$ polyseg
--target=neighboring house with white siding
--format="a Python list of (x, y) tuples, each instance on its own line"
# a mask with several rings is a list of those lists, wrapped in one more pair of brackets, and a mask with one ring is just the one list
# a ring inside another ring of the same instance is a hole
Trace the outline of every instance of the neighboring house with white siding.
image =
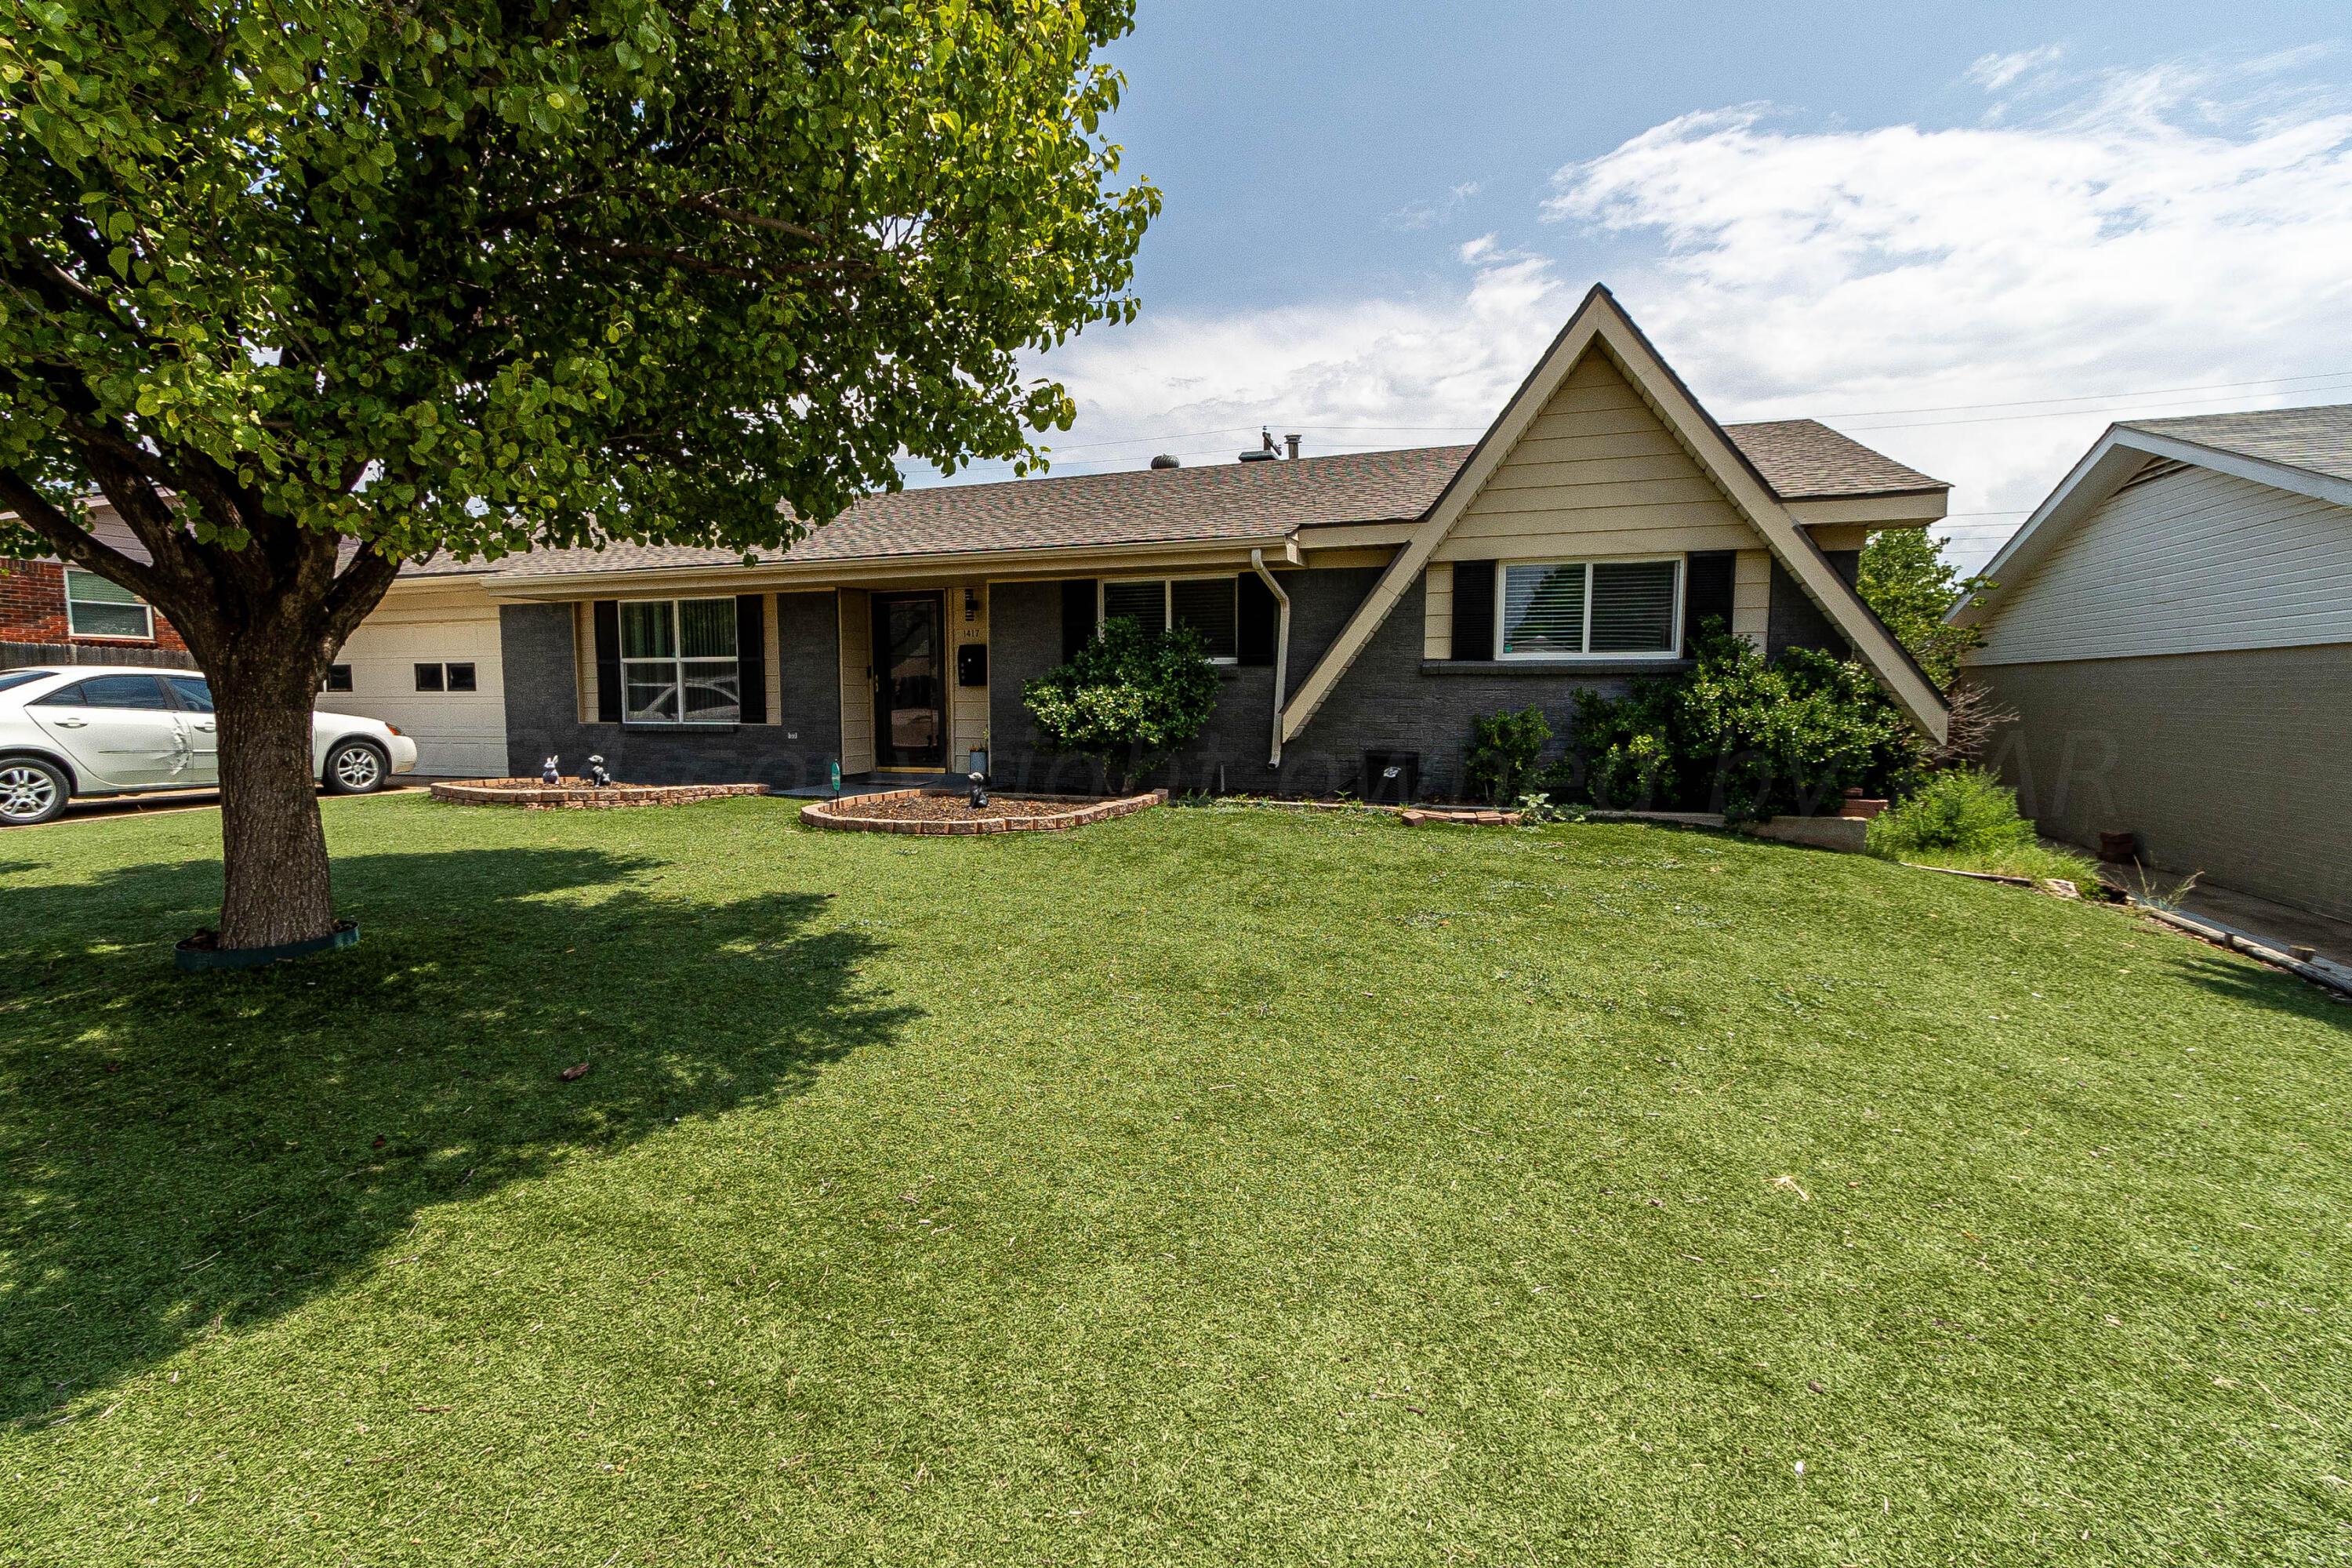
[(1981, 627), (1985, 641), (1968, 671), (2021, 717), (1995, 742), (1998, 766), (2047, 835), (2090, 846), (2103, 830), (2137, 832), (2150, 863), (2282, 902), (2349, 918), (2352, 914), (2352, 406), (2348, 405), (2135, 422), (2111, 427), (1985, 570), (1996, 586), (1963, 602), (1951, 619)]

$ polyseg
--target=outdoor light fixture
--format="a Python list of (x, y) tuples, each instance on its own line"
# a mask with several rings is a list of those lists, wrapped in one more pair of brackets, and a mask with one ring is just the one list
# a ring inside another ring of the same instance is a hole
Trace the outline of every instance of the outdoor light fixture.
[(964, 591), (963, 614), (966, 622), (971, 623), (976, 621), (978, 604), (976, 589), (967, 586)]

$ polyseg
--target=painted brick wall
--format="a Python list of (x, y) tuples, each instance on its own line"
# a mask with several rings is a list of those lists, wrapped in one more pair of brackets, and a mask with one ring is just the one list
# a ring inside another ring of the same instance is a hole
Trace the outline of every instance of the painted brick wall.
[[(1417, 583), (1402, 599), (1304, 731), (1286, 746), (1280, 769), (1268, 767), (1272, 717), (1272, 670), (1226, 669), (1218, 709), (1202, 737), (1146, 782), (1179, 790), (1229, 791), (1318, 794), (1339, 790), (1364, 792), (1364, 752), (1374, 750), (1418, 752), (1424, 795), (1454, 795), (1462, 788), (1461, 759), (1474, 715), (1540, 706), (1556, 730), (1555, 752), (1564, 749), (1580, 689), (1622, 692), (1628, 680), (1478, 667), (1474, 672), (1423, 663), (1423, 588)], [(993, 760), (1000, 788), (1087, 789), (1096, 787), (1083, 761), (1043, 752), (1020, 695), (1023, 683), (1060, 662), (1060, 585), (1049, 583), (996, 585), (992, 619), (992, 721), (997, 748)], [(1288, 685), (1295, 691), (1379, 578), (1378, 568), (1291, 571), (1279, 578), (1294, 602)]]
[(777, 595), (782, 705), (782, 722), (709, 731), (682, 731), (578, 721), (572, 610), (569, 605), (501, 606), (500, 633), (507, 714), (509, 773), (535, 777), (545, 756), (559, 755), (567, 773), (580, 773), (589, 754), (602, 755), (616, 779), (639, 784), (757, 783), (782, 789), (825, 783), (839, 746), (838, 681), (835, 595), (828, 593)]
[(66, 646), (99, 650), (110, 647), (158, 649), (185, 653), (185, 643), (160, 611), (153, 616), (155, 637), (146, 640), (77, 638), (69, 635), (64, 592), (64, 568), (55, 562), (0, 561), (0, 642)]

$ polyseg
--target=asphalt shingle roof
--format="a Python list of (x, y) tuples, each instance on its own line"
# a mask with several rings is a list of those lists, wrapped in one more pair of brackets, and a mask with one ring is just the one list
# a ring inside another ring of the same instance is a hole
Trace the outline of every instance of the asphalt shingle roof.
[(1724, 432), (1763, 476), (1777, 496), (1783, 500), (1893, 494), (1949, 489), (1947, 485), (1810, 418), (1731, 425)]
[[(1427, 511), (1475, 448), (1449, 446), (1159, 470), (1142, 468), (1109, 473), (911, 489), (866, 497), (780, 555), (762, 552), (759, 559), (821, 563), (963, 552), (1276, 538), (1300, 527), (1413, 521)], [(1946, 487), (1810, 419), (1728, 426), (1725, 432), (1783, 500), (1898, 493)], [(732, 564), (741, 556), (724, 550), (624, 543), (599, 550), (540, 551), (501, 561), (496, 569), (516, 577)]]
[(2352, 403), (2232, 414), (2189, 416), (2122, 422), (2124, 426), (2352, 481)]

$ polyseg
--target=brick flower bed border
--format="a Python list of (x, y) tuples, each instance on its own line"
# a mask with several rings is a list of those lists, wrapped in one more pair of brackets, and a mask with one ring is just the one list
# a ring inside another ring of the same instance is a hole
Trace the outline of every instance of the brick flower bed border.
[(724, 797), (767, 795), (767, 786), (756, 784), (669, 785), (611, 784), (599, 789), (584, 783), (509, 784), (490, 780), (432, 784), (429, 790), (434, 799), (458, 804), (517, 806), (532, 809), (604, 809), (680, 805)]
[(953, 819), (898, 818), (856, 815), (856, 808), (866, 804), (930, 795), (961, 799), (961, 792), (910, 788), (829, 801), (818, 801), (804, 806), (801, 815), (803, 823), (823, 829), (931, 836), (973, 836), (1010, 832), (1062, 831), (1134, 814), (1166, 802), (1169, 792), (1162, 788), (1127, 797), (1106, 799), (1086, 796), (1005, 795), (994, 798), (1035, 803), (1044, 807), (1063, 806), (1031, 817)]

